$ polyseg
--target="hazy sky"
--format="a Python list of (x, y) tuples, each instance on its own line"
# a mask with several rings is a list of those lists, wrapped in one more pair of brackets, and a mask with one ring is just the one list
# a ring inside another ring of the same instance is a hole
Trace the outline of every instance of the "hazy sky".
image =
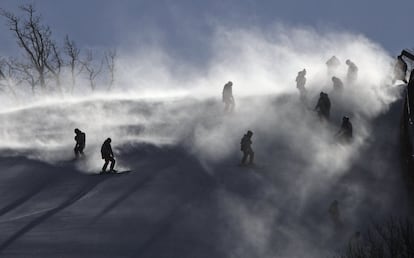
[[(395, 1), (381, 0), (372, 1), (350, 0), (346, 1), (338, 0), (291, 0), (287, 1), (225, 0), (202, 1), (190, 0), (160, 0), (156, 1), (132, 0), (111, 1), (107, 0), (76, 0), (66, 1), (44, 0), (32, 1), (10, 0), (0, 0), (0, 7), (15, 12), (21, 3), (35, 3), (38, 10), (42, 15), (45, 23), (49, 24), (56, 38), (61, 40), (67, 33), (82, 47), (124, 47), (139, 44), (157, 43), (169, 51), (171, 55), (182, 58), (201, 61), (209, 55), (208, 42), (209, 37), (216, 26), (239, 27), (248, 27), (252, 26), (266, 30), (278, 23), (298, 27), (302, 26), (311, 27), (321, 30), (333, 30), (348, 31), (362, 34), (383, 46), (390, 54), (394, 55), (404, 48), (414, 47), (414, 34), (409, 31), (414, 18), (409, 18), (414, 7), (414, 0), (399, 0)], [(0, 24), (2, 35), (0, 45), (0, 54), (5, 55), (13, 51), (15, 44), (8, 31), (4, 20)]]

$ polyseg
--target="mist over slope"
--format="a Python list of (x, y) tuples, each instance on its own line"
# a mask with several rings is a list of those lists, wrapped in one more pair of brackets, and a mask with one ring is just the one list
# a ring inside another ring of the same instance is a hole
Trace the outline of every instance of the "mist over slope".
[[(113, 235), (98, 238), (93, 246), (95, 255), (100, 257), (99, 246), (105, 244), (112, 253), (135, 254), (137, 245), (144, 256), (171, 254), (175, 257), (193, 257), (209, 251), (216, 257), (319, 257), (332, 254), (351, 238), (355, 231), (361, 231), (372, 219), (381, 219), (391, 215), (405, 215), (410, 207), (400, 172), (398, 156), (398, 134), (401, 88), (388, 83), (392, 59), (378, 46), (362, 36), (345, 33), (319, 33), (309, 29), (287, 29), (279, 26), (273, 33), (264, 33), (256, 29), (231, 31), (220, 28), (212, 43), (214, 51), (207, 68), (175, 63), (161, 50), (145, 48), (121, 57), (117, 91), (108, 93), (99, 92), (89, 94), (79, 88), (75, 96), (62, 99), (51, 96), (40, 96), (34, 99), (24, 98), (25, 103), (5, 105), (0, 109), (0, 145), (5, 171), (8, 165), (24, 175), (40, 170), (47, 170), (47, 177), (56, 173), (68, 180), (73, 172), (75, 185), (86, 183), (80, 194), (59, 206), (59, 194), (66, 186), (60, 182), (52, 185), (57, 189), (42, 188), (38, 202), (44, 202), (52, 195), (57, 208), (42, 214), (23, 231), (8, 230), (12, 237), (6, 237), (0, 249), (12, 252), (30, 250), (31, 238), (18, 242), (28, 232), (37, 232), (37, 225), (46, 231), (61, 224), (49, 217), (59, 217), (61, 210), (67, 217), (77, 213), (74, 226), (84, 225), (92, 217), (96, 216), (106, 221), (103, 230), (91, 225), (84, 230), (69, 229), (57, 249), (64, 252), (75, 233)], [(119, 169), (133, 169), (132, 173), (116, 180), (106, 179), (98, 182), (83, 176), (99, 172), (101, 167), (100, 146), (107, 137), (111, 137)], [(336, 75), (344, 79), (346, 72), (345, 60), (349, 58), (359, 66), (359, 77), (356, 83), (346, 83), (343, 93), (334, 93), (324, 62), (334, 54), (343, 62)], [(256, 161), (263, 169), (243, 169), (236, 166), (240, 159), (240, 139), (247, 130), (252, 130)], [(321, 90), (329, 93), (332, 104), (330, 123), (321, 123), (313, 109)], [(349, 116), (354, 126), (354, 141), (348, 145), (338, 144), (334, 137), (343, 115)], [(76, 127), (86, 132), (86, 158), (73, 164), (73, 131)], [(229, 80), (234, 82), (233, 90), (236, 100), (236, 112), (224, 114), (221, 99), (222, 86)], [(307, 68), (308, 103), (302, 104), (294, 82), (297, 71)], [(329, 205), (335, 200), (339, 200), (342, 228), (335, 226), (328, 214)], [(125, 242), (122, 247), (110, 244), (132, 220), (136, 223), (127, 235), (138, 242), (122, 238)], [(80, 255), (86, 255), (88, 248), (83, 241), (75, 243)], [(168, 243), (182, 233), (176, 244), (182, 248), (174, 248)], [(49, 249), (43, 234), (40, 243), (45, 253)], [(24, 203), (30, 211), (37, 210), (33, 202)], [(25, 189), (24, 178), (12, 183)], [(24, 168), (17, 169), (14, 159), (20, 159)], [(188, 240), (195, 236), (195, 248), (189, 247)], [(164, 198), (170, 198), (175, 206), (166, 202)], [(128, 186), (135, 190), (123, 192)], [(135, 204), (132, 209), (125, 200)], [(120, 198), (112, 197), (113, 192)]]
[[(212, 54), (205, 66), (197, 66), (184, 62), (177, 62), (162, 49), (152, 46), (140, 46), (135, 49), (120, 50), (116, 84), (113, 91), (107, 93), (105, 85), (98, 86), (96, 92), (88, 92), (87, 80), (79, 80), (74, 95), (57, 96), (43, 94), (30, 96), (22, 92), (18, 101), (4, 95), (0, 112), (8, 122), (3, 124), (1, 144), (6, 148), (43, 148), (66, 149), (72, 140), (70, 134), (74, 127), (84, 129), (88, 136), (88, 146), (100, 144), (102, 138), (116, 133), (119, 142), (130, 141), (143, 130), (141, 137), (148, 137), (155, 141), (187, 141), (196, 151), (200, 149), (202, 159), (224, 158), (234, 152), (232, 138), (240, 138), (243, 132), (249, 128), (266, 132), (266, 136), (257, 133), (258, 139), (281, 136), (295, 143), (310, 144), (305, 149), (324, 148), (318, 135), (314, 133), (312, 120), (297, 100), (297, 91), (294, 80), (298, 71), (307, 68), (307, 78), (308, 100), (304, 108), (314, 108), (320, 91), (329, 92), (332, 102), (333, 123), (339, 123), (342, 115), (349, 115), (356, 125), (356, 145), (369, 133), (369, 120), (386, 111), (397, 96), (388, 88), (389, 83), (392, 60), (382, 48), (361, 35), (333, 32), (320, 32), (310, 28), (291, 28), (276, 24), (272, 31), (262, 31), (258, 28), (242, 29), (218, 27), (211, 41)], [(223, 115), (220, 105), (222, 86), (229, 80), (233, 80), (237, 114), (220, 119)], [(325, 63), (332, 55), (336, 55), (342, 63), (334, 74), (345, 82), (345, 92), (339, 94), (333, 92), (331, 78), (332, 74), (328, 74)], [(359, 71), (358, 81), (351, 85), (345, 81), (347, 68), (345, 59), (350, 59), (357, 64)], [(253, 96), (263, 96), (259, 100)], [(323, 126), (319, 131), (325, 131)]]

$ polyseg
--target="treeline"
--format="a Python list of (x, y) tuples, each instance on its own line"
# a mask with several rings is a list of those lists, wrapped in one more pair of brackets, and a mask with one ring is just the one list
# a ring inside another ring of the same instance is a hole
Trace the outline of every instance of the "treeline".
[(113, 88), (115, 80), (117, 54), (116, 49), (108, 50), (98, 55), (91, 49), (82, 50), (77, 46), (76, 42), (67, 35), (60, 45), (54, 40), (51, 28), (43, 22), (41, 15), (37, 13), (35, 6), (31, 4), (19, 6), (20, 15), (18, 15), (0, 8), (0, 16), (4, 18), (9, 29), (16, 40), (17, 45), (20, 50), (19, 56), (0, 57), (0, 89), (4, 92), (9, 92), (16, 98), (18, 97), (16, 91), (18, 86), (24, 90), (29, 90), (33, 94), (39, 94), (55, 92), (61, 95), (68, 94), (72, 94), (79, 83), (80, 79), (85, 80), (93, 92), (98, 88), (110, 90)]

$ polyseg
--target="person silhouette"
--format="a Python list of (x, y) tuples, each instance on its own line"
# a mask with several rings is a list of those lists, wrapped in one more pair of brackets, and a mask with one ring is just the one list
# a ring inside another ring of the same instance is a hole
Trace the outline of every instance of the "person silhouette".
[(329, 215), (335, 227), (336, 228), (338, 229), (342, 227), (343, 226), (343, 222), (341, 216), (339, 208), (339, 202), (336, 200), (335, 200), (330, 204), (329, 208), (328, 213), (329, 211)]
[(340, 66), (340, 62), (338, 58), (336, 56), (332, 56), (326, 63), (328, 75), (333, 75), (336, 71), (339, 66)]
[(241, 151), (243, 152), (243, 156), (241, 161), (241, 165), (246, 165), (247, 158), (249, 158), (249, 162), (248, 165), (253, 165), (254, 163), (254, 153), (251, 147), (252, 143), (252, 141), (251, 139), (253, 135), (253, 132), (249, 130), (248, 131), (242, 138), (241, 141)]
[(225, 112), (231, 112), (233, 111), (235, 106), (235, 102), (232, 91), (232, 86), (233, 84), (230, 80), (229, 82), (225, 84), (223, 89), (222, 96), (222, 100), (225, 104)]
[(321, 92), (320, 95), (320, 97), (314, 109), (315, 110), (317, 111), (319, 117), (322, 121), (325, 120), (329, 120), (330, 114), (331, 103), (330, 101), (327, 93)]
[(111, 173), (111, 172), (115, 173), (118, 171), (114, 170), (115, 162), (114, 156), (113, 153), (111, 146), (111, 138), (107, 138), (104, 142), (101, 148), (101, 151), (102, 159), (106, 160), (105, 161), (101, 173), (106, 173), (106, 169), (107, 167), (109, 162), (111, 162), (110, 169), (108, 172)]
[(343, 89), (343, 83), (341, 79), (337, 77), (333, 76), (332, 79), (333, 84), (333, 88), (335, 92), (341, 92)]
[(358, 68), (350, 59), (346, 60), (346, 64), (348, 65), (347, 77), (347, 81), (350, 83), (352, 83), (356, 81), (358, 76)]
[(76, 134), (74, 138), (76, 143), (74, 149), (74, 151), (76, 159), (79, 158), (80, 155), (84, 155), (83, 151), (85, 147), (85, 143), (86, 139), (85, 133), (81, 131), (77, 128), (74, 129), (75, 134)]
[(298, 72), (296, 79), (296, 86), (299, 91), (300, 95), (300, 99), (303, 101), (306, 101), (306, 97), (307, 93), (305, 86), (306, 82), (306, 69), (302, 69), (304, 70)]
[(353, 135), (353, 129), (352, 124), (349, 119), (349, 117), (344, 116), (342, 120), (341, 128), (340, 129), (337, 134), (336, 133), (337, 138), (343, 142), (351, 142)]

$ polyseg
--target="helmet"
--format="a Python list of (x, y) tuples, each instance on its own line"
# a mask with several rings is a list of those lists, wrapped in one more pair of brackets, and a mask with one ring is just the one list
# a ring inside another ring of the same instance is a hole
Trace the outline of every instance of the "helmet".
[(253, 134), (253, 132), (249, 130), (248, 130), (247, 134), (248, 136), (252, 136)]
[(77, 135), (78, 134), (81, 132), (78, 128), (75, 128), (74, 131)]

